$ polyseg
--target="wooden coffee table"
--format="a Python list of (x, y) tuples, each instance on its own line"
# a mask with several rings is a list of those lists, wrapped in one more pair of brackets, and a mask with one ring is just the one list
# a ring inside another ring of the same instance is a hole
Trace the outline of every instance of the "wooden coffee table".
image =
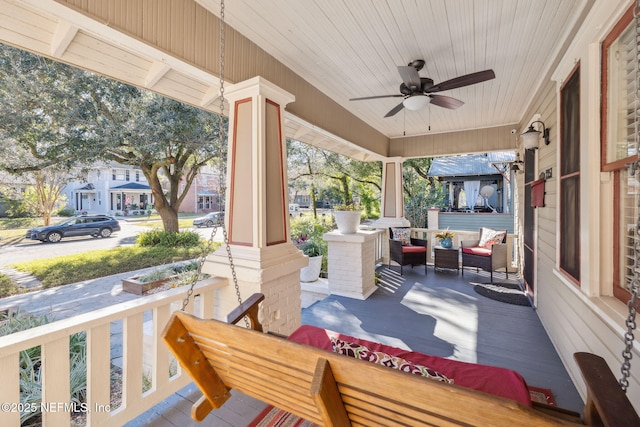
[(434, 269), (455, 269), (457, 273), (460, 267), (459, 260), (459, 248), (444, 248), (440, 246), (434, 246)]

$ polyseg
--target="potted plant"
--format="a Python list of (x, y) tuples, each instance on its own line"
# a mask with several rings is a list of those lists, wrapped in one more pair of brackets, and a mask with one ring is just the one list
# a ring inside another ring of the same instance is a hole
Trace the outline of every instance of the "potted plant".
[(335, 205), (333, 208), (337, 226), (339, 231), (343, 234), (353, 234), (357, 232), (359, 227), (362, 209), (359, 204), (352, 203), (350, 204), (343, 204)]
[(324, 254), (326, 251), (323, 245), (314, 240), (308, 240), (297, 247), (309, 258), (309, 264), (307, 267), (303, 267), (300, 271), (300, 281), (305, 282), (312, 282), (318, 280), (321, 271), (323, 258)]
[(444, 248), (451, 248), (452, 246), (452, 239), (455, 235), (455, 233), (454, 233), (447, 228), (446, 230), (435, 233), (435, 237), (439, 239), (440, 241), (440, 246)]

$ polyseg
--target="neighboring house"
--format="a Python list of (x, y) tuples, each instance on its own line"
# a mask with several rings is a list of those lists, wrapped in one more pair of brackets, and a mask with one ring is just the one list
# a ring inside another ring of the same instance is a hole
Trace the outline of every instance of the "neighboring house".
[(68, 201), (68, 207), (78, 213), (124, 215), (130, 214), (139, 214), (145, 211), (153, 205), (153, 198), (146, 178), (139, 167), (111, 163), (105, 164), (97, 163), (88, 173), (85, 180), (81, 181), (77, 180), (70, 181), (64, 190)]
[[(154, 199), (146, 178), (139, 167), (111, 163), (107, 164), (96, 164), (88, 173), (84, 181), (70, 181), (64, 191), (68, 200), (68, 207), (79, 213), (84, 212), (92, 214), (131, 215), (144, 214), (153, 207)], [(200, 169), (180, 207), (179, 212), (191, 213), (219, 211), (221, 202), (218, 193), (218, 181), (217, 170), (206, 166)], [(184, 184), (181, 184), (180, 191), (184, 191)]]
[[(427, 175), (439, 178), (443, 184), (446, 208), (439, 214), (439, 227), (461, 230), (477, 230), (482, 226), (489, 226), (507, 230), (512, 234), (514, 229), (513, 202), (514, 186), (514, 174), (511, 170), (511, 166), (516, 159), (515, 152), (511, 151), (504, 151), (479, 154), (473, 154), (434, 158)], [(479, 213), (487, 213), (491, 216), (477, 215)], [(469, 216), (469, 212), (475, 215)]]
[[(219, 172), (216, 168), (209, 166), (204, 166), (199, 169), (198, 174), (192, 183), (183, 201), (180, 206), (179, 212), (190, 213), (206, 213), (224, 210), (222, 206), (223, 202), (220, 196)], [(184, 189), (184, 184), (181, 184), (180, 189), (181, 193)]]

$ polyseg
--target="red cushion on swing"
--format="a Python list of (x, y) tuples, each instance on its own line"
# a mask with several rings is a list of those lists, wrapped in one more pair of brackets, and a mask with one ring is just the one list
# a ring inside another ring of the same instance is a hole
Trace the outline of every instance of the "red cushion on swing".
[(428, 367), (454, 381), (455, 385), (473, 389), (516, 401), (528, 407), (532, 406), (530, 394), (526, 383), (523, 377), (515, 371), (499, 367), (463, 362), (425, 354), (369, 341), (308, 325), (302, 325), (289, 336), (289, 340), (332, 351), (333, 347), (331, 338), (335, 337), (348, 342), (365, 346), (372, 351), (382, 352), (392, 356), (399, 357), (414, 364)]

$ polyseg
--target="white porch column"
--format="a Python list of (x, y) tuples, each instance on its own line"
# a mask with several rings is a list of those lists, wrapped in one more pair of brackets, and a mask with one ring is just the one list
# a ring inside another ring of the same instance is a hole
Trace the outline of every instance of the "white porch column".
[(380, 218), (372, 223), (372, 227), (386, 230), (387, 239), (384, 239), (383, 258), (384, 263), (389, 263), (388, 232), (389, 227), (399, 227), (410, 226), (409, 221), (404, 216), (404, 205), (402, 166), (404, 158), (400, 157), (395, 157), (391, 158), (387, 158), (383, 163), (382, 190), (381, 215)]
[[(300, 268), (308, 264), (308, 259), (291, 243), (289, 233), (288, 196), (285, 137), (283, 129), (284, 107), (295, 99), (292, 95), (259, 76), (229, 87), (225, 92), (230, 104), (227, 166), (228, 164), (225, 210), (225, 223), (228, 233), (235, 268), (243, 301), (255, 292), (263, 292), (266, 298), (262, 305), (261, 320), (266, 330), (288, 334), (299, 326), (301, 319), (299, 273)], [(232, 274), (224, 245), (208, 258), (202, 270), (207, 273), (232, 280)], [(214, 317), (225, 321), (228, 313), (238, 305), (235, 289), (232, 285), (220, 289), (216, 295)]]

